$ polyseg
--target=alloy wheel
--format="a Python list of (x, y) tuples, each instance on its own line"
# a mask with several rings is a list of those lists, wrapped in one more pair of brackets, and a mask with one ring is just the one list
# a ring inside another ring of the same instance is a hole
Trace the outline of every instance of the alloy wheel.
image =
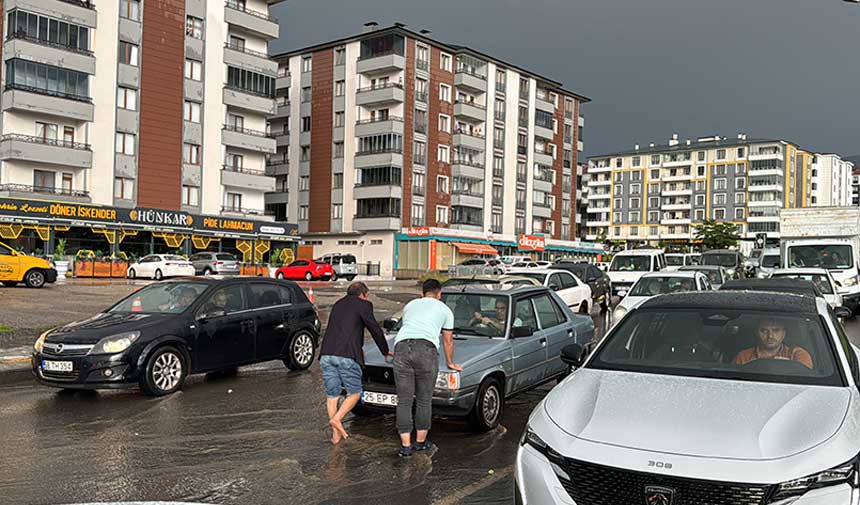
[(167, 352), (158, 356), (152, 368), (152, 379), (156, 386), (163, 391), (168, 391), (176, 387), (181, 379), (182, 375), (182, 363), (178, 355), (171, 352)]
[(306, 334), (301, 334), (296, 339), (293, 352), (295, 360), (299, 365), (304, 366), (308, 364), (313, 359), (314, 351), (314, 347), (313, 342), (310, 336)]
[(499, 413), (499, 390), (493, 385), (492, 385), (486, 389), (482, 404), (482, 413), (484, 420), (487, 425), (492, 425), (494, 424)]
[(27, 274), (26, 284), (30, 287), (37, 288), (42, 287), (45, 282), (45, 277), (42, 272), (37, 270), (33, 270)]

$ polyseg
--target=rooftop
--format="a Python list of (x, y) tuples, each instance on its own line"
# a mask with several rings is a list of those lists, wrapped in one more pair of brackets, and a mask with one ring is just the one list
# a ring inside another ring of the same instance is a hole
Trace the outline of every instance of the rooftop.
[(738, 147), (756, 144), (776, 143), (787, 144), (797, 146), (796, 143), (782, 139), (754, 138), (749, 137), (744, 133), (732, 138), (716, 135), (708, 137), (699, 137), (695, 139), (680, 140), (676, 134), (671, 141), (665, 144), (651, 144), (639, 146), (629, 150), (625, 150), (588, 157), (589, 160), (608, 157), (637, 155), (638, 154), (658, 154), (707, 149)]

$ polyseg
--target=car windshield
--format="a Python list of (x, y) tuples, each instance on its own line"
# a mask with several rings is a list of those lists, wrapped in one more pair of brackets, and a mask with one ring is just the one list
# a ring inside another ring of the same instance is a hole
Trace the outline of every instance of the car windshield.
[(683, 264), (683, 256), (669, 255), (666, 256), (666, 261), (668, 266), (682, 266)]
[(693, 277), (679, 277), (663, 276), (661, 277), (643, 277), (638, 280), (628, 295), (631, 296), (641, 296), (648, 297), (657, 295), (682, 291), (695, 291), (695, 285)]
[(651, 256), (616, 256), (612, 261), (609, 270), (612, 271), (650, 271), (651, 260)]
[(789, 262), (789, 267), (811, 267), (833, 269), (845, 269), (853, 267), (853, 259), (850, 245), (834, 244), (819, 244), (815, 245), (789, 246), (788, 250)]
[(236, 261), (236, 257), (231, 254), (225, 253), (218, 253), (220, 254), (216, 254), (216, 259), (220, 261)]
[(754, 249), (751, 253), (751, 258), (756, 259), (760, 257), (762, 253), (762, 250), (758, 249)]
[(673, 308), (669, 309), (641, 309), (630, 314), (608, 337), (588, 367), (600, 369), (721, 379), (832, 386), (843, 386), (821, 319), (813, 315), (781, 314), (735, 310)]
[(818, 288), (821, 293), (826, 294), (834, 294), (829, 280), (827, 276), (822, 274), (811, 274), (789, 273), (780, 273), (770, 276), (773, 278), (796, 279), (810, 281)]
[(182, 312), (195, 302), (208, 287), (206, 283), (194, 282), (169, 282), (149, 285), (133, 293), (109, 309), (110, 313), (138, 312), (143, 313), (161, 313), (176, 314)]
[(531, 278), (537, 281), (541, 284), (543, 284), (546, 278), (547, 274), (539, 272), (517, 272), (515, 276), (522, 277), (526, 277)]
[(505, 335), (508, 323), (508, 298), (501, 296), (467, 293), (443, 293), (441, 300), (451, 309), (454, 315), (454, 334), (459, 337), (477, 336), (492, 337), (501, 337)]
[(761, 267), (768, 268), (777, 268), (780, 263), (780, 257), (778, 254), (774, 255), (765, 255), (761, 257), (760, 263)]
[(177, 255), (164, 255), (163, 257), (165, 261), (187, 261), (185, 257)]
[(494, 280), (489, 279), (467, 278), (452, 278), (447, 280), (442, 283), (442, 287), (448, 287), (468, 285), (483, 284), (493, 284), (499, 282)]
[(704, 254), (701, 258), (701, 264), (706, 265), (714, 265), (732, 268), (736, 266), (737, 258), (735, 254), (727, 253), (722, 253), (720, 254)]
[(690, 255), (688, 258), (688, 264), (691, 265), (699, 265), (700, 263), (700, 255)]

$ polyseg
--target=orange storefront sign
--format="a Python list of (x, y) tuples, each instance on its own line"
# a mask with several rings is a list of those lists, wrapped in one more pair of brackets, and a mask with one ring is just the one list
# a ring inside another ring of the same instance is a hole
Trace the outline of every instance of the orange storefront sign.
[(544, 236), (535, 236), (523, 234), (519, 236), (518, 243), (518, 250), (536, 251), (540, 252), (545, 250), (546, 241)]
[(422, 237), (430, 235), (430, 229), (427, 227), (411, 227), (407, 229), (407, 236), (414, 237)]
[(429, 270), (432, 271), (436, 270), (437, 266), (437, 245), (436, 240), (429, 240)]

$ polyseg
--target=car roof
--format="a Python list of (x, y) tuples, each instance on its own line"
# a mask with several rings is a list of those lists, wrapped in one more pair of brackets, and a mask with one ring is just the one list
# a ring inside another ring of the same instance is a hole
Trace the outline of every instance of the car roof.
[(792, 274), (804, 274), (827, 275), (828, 271), (824, 268), (806, 267), (801, 268), (797, 268), (777, 269), (773, 271), (771, 275)]
[(679, 268), (679, 271), (692, 271), (713, 270), (722, 270), (724, 267), (717, 265), (686, 265)]
[(467, 285), (443, 288), (442, 293), (449, 293), (483, 294), (490, 295), (514, 295), (546, 292), (549, 290), (545, 286), (523, 285), (510, 285), (492, 284), (488, 285), (484, 284), (471, 285)]
[(721, 285), (720, 291), (745, 291), (758, 292), (787, 293), (817, 297), (823, 296), (819, 289), (810, 281), (798, 279), (751, 279), (731, 280)]
[(733, 309), (743, 311), (752, 311), (817, 314), (817, 305), (814, 297), (795, 294), (760, 291), (738, 291), (721, 289), (717, 291), (701, 291), (665, 294), (656, 296), (645, 301), (639, 308), (644, 309), (664, 309), (668, 310), (689, 308), (694, 309)]
[(696, 274), (699, 274), (700, 272), (693, 270), (686, 270), (682, 271), (678, 270), (679, 271), (662, 271), (646, 273), (639, 278), (662, 278), (667, 277), (690, 278), (695, 278)]
[(625, 255), (648, 255), (648, 256), (657, 254), (661, 254), (664, 252), (658, 249), (635, 249), (633, 250), (626, 250), (615, 254), (615, 257)]
[(771, 254), (780, 254), (780, 249), (778, 248), (764, 248), (766, 249), (762, 249), (762, 255)]
[(740, 252), (735, 250), (727, 249), (711, 249), (713, 250), (708, 250), (703, 252), (702, 254), (740, 254)]
[(244, 277), (214, 275), (212, 276), (193, 276), (175, 277), (161, 281), (161, 283), (194, 282), (204, 284), (213, 285), (244, 282), (265, 282), (275, 284), (282, 284), (293, 283), (292, 281), (284, 280), (276, 280), (271, 278), (255, 276), (253, 277), (248, 276)]

